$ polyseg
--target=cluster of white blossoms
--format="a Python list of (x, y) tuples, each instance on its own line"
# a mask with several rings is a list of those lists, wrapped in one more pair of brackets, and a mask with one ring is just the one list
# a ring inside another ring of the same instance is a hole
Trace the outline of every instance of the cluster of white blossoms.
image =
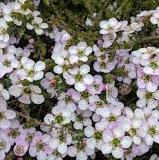
[(133, 17), (131, 18), (131, 22), (129, 25), (128, 21), (119, 21), (115, 18), (112, 18), (107, 21), (104, 21), (106, 20), (100, 22), (100, 29), (101, 27), (100, 34), (104, 35), (102, 36), (103, 42), (102, 47), (107, 48), (108, 48), (112, 45), (115, 40), (119, 44), (123, 44), (126, 42), (128, 42), (134, 39), (134, 34), (140, 32), (141, 32), (145, 25), (145, 21), (146, 22), (148, 18), (153, 25), (157, 25), (159, 26), (158, 18), (159, 16), (159, 8), (155, 9), (157, 10), (144, 11), (139, 14), (135, 17)]
[(33, 13), (32, 11), (33, 21), (32, 19), (31, 23), (27, 23), (26, 28), (29, 30), (35, 30), (36, 34), (39, 35), (43, 34), (43, 30), (48, 28), (48, 24), (47, 23), (43, 23), (43, 19), (39, 16), (40, 14), (40, 12), (38, 11), (34, 11)]
[[(109, 50), (116, 41), (120, 47), (120, 44), (127, 43), (135, 38), (135, 33), (141, 31), (147, 18), (157, 31), (159, 24), (159, 9), (149, 11), (145, 11), (132, 18), (129, 24), (128, 21), (119, 21), (115, 18), (100, 22), (100, 32), (102, 39), (97, 39), (97, 43), (92, 46), (83, 41), (73, 45), (69, 45), (69, 41), (71, 37), (66, 31), (53, 28), (40, 17), (42, 17), (37, 8), (39, 1), (25, 0), (18, 0), (14, 2), (0, 3), (0, 110), (0, 160), (5, 160), (8, 152), (12, 149), (15, 157), (21, 157), (28, 155), (39, 160), (62, 160), (67, 156), (76, 158), (76, 160), (82, 160), (95, 159), (97, 151), (101, 153), (107, 157), (112, 156), (117, 159), (125, 160), (131, 160), (148, 152), (155, 142), (159, 144), (159, 55), (159, 49), (155, 47), (140, 48), (137, 50), (127, 49), (122, 47), (117, 49)], [(46, 53), (47, 60), (45, 61), (38, 49), (46, 44), (39, 40), (42, 35), (51, 41), (51, 45), (46, 45)], [(27, 37), (27, 42), (22, 43), (23, 39), (17, 34), (11, 31), (13, 30), (18, 32), (20, 26), (25, 30), (31, 32), (32, 37)], [(149, 160), (158, 160), (157, 155), (153, 155)], [(40, 41), (40, 45), (36, 49), (36, 41)], [(38, 51), (39, 56), (33, 56)]]
[[(0, 3), (0, 12), (1, 16), (0, 21), (0, 42), (1, 46), (0, 48), (2, 48), (6, 47), (7, 44), (10, 39), (10, 34), (9, 36), (8, 30), (10, 26), (11, 23), (15, 24), (15, 28), (16, 26), (18, 27), (24, 25), (27, 29), (32, 30), (34, 29), (37, 34), (39, 35), (43, 34), (43, 30), (47, 29), (48, 28), (48, 24), (43, 22), (42, 18), (40, 16), (40, 12), (38, 11), (33, 11), (29, 8), (27, 8), (25, 7), (26, 3), (30, 3), (28, 0), (28, 2), (25, 0), (18, 0), (14, 2), (8, 2), (7, 4), (3, 3)], [(26, 20), (29, 23), (25, 24), (25, 21), (22, 20), (23, 16), (24, 16)]]
[(133, 51), (131, 56), (130, 58), (132, 62), (136, 64), (137, 68), (137, 87), (138, 85), (137, 95), (139, 99), (137, 102), (137, 106), (141, 108), (146, 106), (149, 108), (154, 109), (159, 106), (158, 105), (159, 90), (158, 89), (159, 84), (158, 83), (159, 73), (159, 69), (158, 64), (159, 66), (158, 59), (158, 55), (159, 51), (157, 48), (153, 47), (149, 47), (145, 48), (142, 48), (136, 51)]

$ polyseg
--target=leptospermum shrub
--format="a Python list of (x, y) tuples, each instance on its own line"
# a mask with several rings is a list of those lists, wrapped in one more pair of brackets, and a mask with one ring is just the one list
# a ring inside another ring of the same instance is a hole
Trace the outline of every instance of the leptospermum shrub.
[[(47, 18), (46, 20), (38, 9), (39, 1), (23, 0), (16, 0), (18, 1), (0, 3), (0, 112), (0, 160), (10, 160), (17, 159), (21, 160), (25, 157), (41, 160), (63, 160), (66, 156), (69, 160), (73, 157), (77, 160), (95, 159), (97, 153), (102, 155), (109, 160), (113, 158), (131, 160), (138, 156), (141, 156), (150, 150), (154, 144), (159, 143), (159, 47), (151, 45), (159, 38), (159, 8), (152, 10), (142, 12), (128, 20), (118, 20), (114, 17), (109, 19), (100, 21), (99, 26), (97, 31), (99, 34), (91, 46), (89, 42), (81, 41), (74, 43), (72, 36), (65, 30), (53, 26)], [(85, 26), (93, 27), (93, 21), (87, 17)], [(157, 157), (157, 155), (152, 155), (151, 159)]]

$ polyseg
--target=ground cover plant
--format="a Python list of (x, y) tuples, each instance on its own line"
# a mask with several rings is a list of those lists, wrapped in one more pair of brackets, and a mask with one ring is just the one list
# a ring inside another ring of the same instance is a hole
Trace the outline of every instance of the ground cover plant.
[(159, 139), (159, 42), (159, 0), (119, 0), (115, 1), (107, 0), (17, 0), (5, 0), (0, 3), (0, 160), (32, 160), (36, 159), (41, 160), (88, 160), (92, 159), (101, 160), (111, 160), (120, 159), (133, 160), (131, 159), (141, 160), (146, 159), (155, 160), (159, 159), (158, 155)]

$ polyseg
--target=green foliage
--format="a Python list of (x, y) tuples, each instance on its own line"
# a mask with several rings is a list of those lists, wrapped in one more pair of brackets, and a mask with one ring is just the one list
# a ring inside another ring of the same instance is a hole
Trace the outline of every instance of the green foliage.
[(47, 50), (46, 49), (46, 44), (40, 39), (38, 39), (35, 43), (34, 45), (35, 49), (35, 51), (33, 57), (34, 58), (41, 58), (39, 59), (44, 60), (46, 55)]
[[(146, 10), (155, 9), (159, 4), (159, 0), (101, 0), (41, 0), (38, 8), (42, 15), (41, 15), (45, 22), (48, 22), (51, 31), (55, 27), (68, 31), (72, 37), (68, 44), (71, 45), (77, 43), (80, 41), (85, 41), (92, 46), (99, 36), (99, 22), (102, 20), (106, 20), (110, 18), (115, 17), (119, 20), (130, 20), (130, 16), (134, 16), (142, 11)], [(55, 65), (54, 61), (50, 58), (49, 45), (47, 40), (40, 36), (37, 36), (34, 45), (35, 51), (36, 52), (32, 55), (34, 59), (38, 59), (45, 60), (46, 64), (46, 71), (52, 71)], [(43, 116), (51, 110), (52, 106), (55, 101), (49, 100), (48, 95), (43, 96), (48, 99), (43, 106), (38, 106), (34, 105), (29, 109), (31, 117), (35, 117), (39, 119), (43, 118)], [(150, 36), (154, 29), (148, 22), (143, 33), (139, 33), (139, 39), (135, 39), (133, 43), (127, 44), (122, 47), (128, 48), (133, 47), (134, 50), (141, 47), (141, 39), (146, 35)], [(24, 40), (27, 36), (30, 37), (35, 36), (33, 31), (28, 32), (24, 26), (16, 28), (13, 26), (15, 26), (12, 22), (8, 22), (9, 27), (8, 34), (15, 34), (20, 37), (25, 34)], [(126, 74), (122, 69), (115, 70), (113, 74), (107, 74), (103, 75), (105, 83), (112, 83), (115, 75), (122, 76)], [(135, 106), (136, 99), (132, 99), (136, 93), (135, 85), (132, 89), (130, 97), (126, 97), (124, 101), (128, 105), (133, 109)], [(63, 80), (56, 77), (57, 84), (56, 87), (57, 91), (60, 93), (67, 89), (67, 85), (63, 81)], [(73, 138), (78, 141), (80, 141), (83, 139), (84, 133), (80, 130), (75, 133)], [(32, 20), (28, 17), (21, 17), (21, 14), (13, 13), (12, 16), (18, 19), (23, 19), (25, 23)], [(25, 125), (26, 129), (27, 128), (34, 126), (36, 127), (36, 123), (34, 119), (29, 119)], [(23, 9), (29, 8), (33, 9), (34, 7), (31, 0), (29, 0), (22, 5)], [(90, 27), (85, 25), (86, 18), (90, 18), (93, 22), (93, 26)], [(7, 155), (6, 160), (11, 160), (15, 159), (14, 155), (11, 151)], [(149, 159), (149, 155), (143, 155), (145, 156), (134, 158), (137, 160), (143, 160)], [(9, 86), (10, 81), (4, 78), (3, 81), (4, 86)], [(95, 135), (96, 139), (100, 139), (102, 135), (98, 131)], [(23, 160), (34, 160), (35, 158), (25, 156)], [(101, 99), (105, 100), (106, 93), (102, 92)], [(113, 4), (114, 6), (114, 2), (117, 2), (114, 10), (110, 9)], [(61, 117), (57, 117), (57, 120), (60, 124), (62, 121)], [(113, 44), (112, 49), (118, 48), (117, 44)], [(93, 56), (91, 58), (90, 56), (91, 62), (97, 58)], [(115, 160), (111, 157), (109, 157), (104, 160)], [(79, 145), (79, 149), (83, 147), (82, 141)], [(158, 149), (155, 145), (153, 150), (158, 151)], [(113, 52), (109, 55), (113, 57)], [(26, 81), (22, 82), (28, 85)], [(47, 108), (44, 112), (43, 108)], [(98, 158), (102, 160), (104, 159)], [(117, 143), (117, 141), (114, 142)]]
[[(49, 23), (51, 27), (56, 27), (67, 30), (71, 35), (73, 38), (72, 43), (76, 43), (82, 40), (84, 40), (91, 45), (97, 38), (99, 34), (98, 29), (99, 31), (99, 22), (104, 19), (108, 19), (112, 17), (116, 17), (120, 20), (129, 20), (131, 16), (134, 16), (144, 10), (156, 9), (156, 6), (159, 6), (159, 1), (157, 0), (115, 0), (117, 1), (111, 0), (66, 0), (68, 1), (62, 0), (41, 0), (41, 2), (39, 8), (45, 20), (49, 20)], [(85, 23), (87, 17), (92, 19), (93, 21), (93, 26), (91, 27), (86, 26)], [(114, 10), (111, 10), (110, 5), (111, 7), (114, 3), (115, 2), (116, 2), (116, 6)], [(93, 15), (95, 12), (97, 16), (93, 17)]]

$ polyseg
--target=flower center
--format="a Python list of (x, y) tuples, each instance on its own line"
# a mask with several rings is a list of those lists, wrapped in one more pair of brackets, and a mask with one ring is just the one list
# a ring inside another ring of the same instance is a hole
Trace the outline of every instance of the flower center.
[(19, 133), (18, 128), (14, 128), (16, 129), (11, 129), (8, 135), (15, 139), (16, 138), (20, 135), (20, 131)]
[(135, 136), (137, 134), (137, 130), (135, 128), (131, 128), (129, 132), (129, 133), (131, 136)]
[(57, 115), (59, 116), (56, 116), (55, 121), (56, 123), (61, 124), (63, 121), (64, 120), (62, 116), (61, 115)]
[(151, 62), (150, 65), (152, 69), (156, 69), (158, 67), (157, 63), (153, 62)]
[(29, 87), (25, 87), (27, 88), (24, 88), (24, 93), (29, 94), (31, 94), (31, 89)]
[(3, 63), (4, 66), (9, 67), (11, 64), (11, 62), (7, 60), (6, 59)]
[(81, 80), (82, 82), (82, 75), (78, 74), (75, 76), (76, 81), (80, 82)]
[(82, 141), (84, 137), (84, 133), (83, 130), (77, 130), (75, 134), (73, 136), (73, 140), (77, 141), (78, 142)]
[(81, 93), (82, 97), (86, 99), (89, 97), (89, 93), (85, 91)]
[(30, 70), (28, 73), (29, 76), (32, 77), (34, 76), (35, 72), (34, 70)]
[(102, 133), (100, 132), (96, 132), (94, 136), (96, 138), (94, 139), (100, 140), (102, 137)]
[(153, 93), (150, 92), (146, 93), (145, 98), (147, 99), (151, 99), (153, 95), (151, 94)]
[(0, 120), (4, 119), (4, 117), (5, 117), (3, 112), (0, 112)]
[(149, 75), (145, 75), (144, 77), (144, 81), (148, 82), (151, 81), (151, 77)]
[(100, 63), (101, 68), (106, 68), (106, 63), (105, 62), (101, 62), (101, 65)]
[(97, 101), (96, 104), (98, 107), (102, 107), (103, 103), (102, 101)]
[(2, 139), (0, 139), (0, 150), (4, 150), (6, 146), (6, 142)]
[(33, 134), (28, 133), (28, 134), (26, 138), (27, 141), (31, 142), (33, 138)]
[(78, 55), (79, 57), (83, 57), (84, 55), (84, 53), (81, 49), (79, 52), (78, 50)]
[(65, 99), (65, 100), (67, 103), (71, 101), (72, 100), (70, 96), (66, 96)]
[(156, 133), (156, 129), (154, 127), (150, 127), (152, 128), (149, 128), (148, 133), (152, 136), (154, 136)]
[(36, 147), (38, 151), (44, 150), (45, 144), (40, 141), (40, 142), (36, 144)]
[(118, 147), (120, 144), (120, 139), (116, 138), (115, 137), (112, 141), (112, 145), (115, 147)]
[(99, 87), (99, 85), (98, 84), (94, 84), (94, 88), (97, 90)]
[(112, 115), (112, 116), (109, 117), (109, 122), (111, 122), (116, 121), (116, 117)]

